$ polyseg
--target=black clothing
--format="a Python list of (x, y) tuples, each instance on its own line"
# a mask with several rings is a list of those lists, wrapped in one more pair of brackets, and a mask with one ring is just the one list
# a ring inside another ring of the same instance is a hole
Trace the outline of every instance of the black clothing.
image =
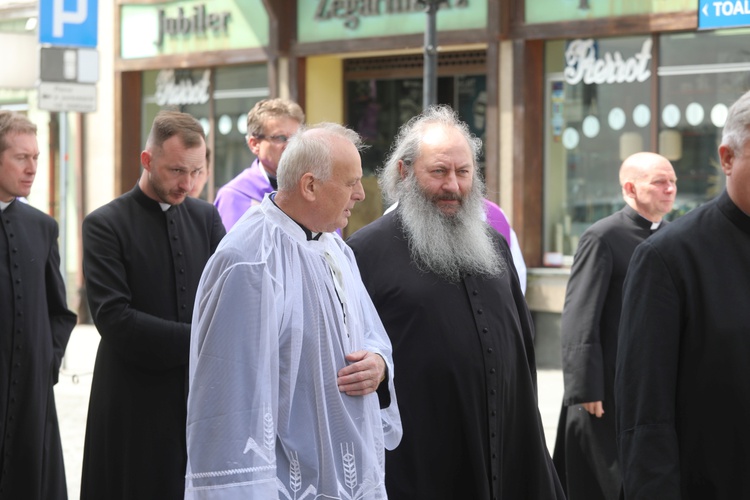
[(158, 203), (148, 197), (137, 187), (88, 215), (83, 222), (83, 264), (91, 313), (101, 337), (94, 370), (86, 431), (81, 492), (81, 499), (183, 499), (186, 463), (186, 406), (190, 327), (195, 295), (203, 268), (225, 233), (217, 209), (204, 201), (190, 198), (164, 212)]
[(547, 450), (536, 398), (536, 377), (532, 324), (506, 242), (497, 232), (492, 232), (508, 268), (498, 277), (466, 275), (457, 283), (449, 282), (437, 275), (418, 270), (411, 259), (406, 236), (401, 226), (397, 209), (356, 232), (348, 241), (355, 253), (363, 280), (383, 322), (394, 348), (394, 377), (404, 431), (402, 442), (394, 451), (386, 452), (386, 486), (390, 500), (504, 499), (509, 500), (562, 498), (563, 494)]
[(691, 211), (641, 244), (634, 253), (624, 287), (623, 312), (620, 325), (615, 383), (618, 441), (626, 499), (690, 500), (750, 498), (750, 428), (748, 424), (750, 417), (750, 306), (750, 218), (735, 205), (725, 191), (715, 199)]
[[(630, 259), (638, 244), (650, 236), (652, 223), (638, 214), (634, 209), (626, 205), (623, 209), (593, 224), (581, 236), (568, 283), (561, 322), (562, 361), (565, 389), (554, 455), (555, 466), (569, 500), (618, 500), (621, 488), (621, 476), (617, 455), (615, 422), (614, 379), (618, 329), (622, 302), (622, 289)], [(601, 419), (589, 414), (580, 403), (602, 401), (604, 412)]]
[(76, 320), (76, 315), (68, 309), (64, 282), (61, 274), (58, 244), (58, 225), (53, 218), (15, 199), (0, 215), (0, 472), (0, 499), (49, 500), (67, 499), (67, 493), (62, 450), (53, 387), (57, 380), (64, 352)]

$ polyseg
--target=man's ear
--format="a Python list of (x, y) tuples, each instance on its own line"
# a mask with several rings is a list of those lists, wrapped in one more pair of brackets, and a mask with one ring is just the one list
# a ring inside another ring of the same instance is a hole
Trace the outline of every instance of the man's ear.
[(398, 167), (400, 176), (402, 180), (406, 178), (407, 174), (406, 169), (406, 167), (403, 161), (404, 160), (399, 160), (398, 163)]
[(731, 147), (725, 144), (719, 145), (719, 152), (721, 167), (726, 176), (730, 176), (732, 171), (732, 167), (734, 158), (734, 152)]
[(632, 181), (628, 181), (624, 183), (623, 188), (623, 192), (625, 195), (627, 197), (635, 199), (636, 198), (635, 185)]
[(150, 151), (146, 150), (143, 150), (140, 157), (141, 161), (142, 166), (143, 165), (144, 169), (150, 172), (151, 172), (151, 167), (152, 155)]
[(248, 135), (247, 139), (247, 143), (249, 148), (254, 155), (257, 156), (259, 155), (260, 143), (261, 141), (256, 137), (252, 135)]
[(299, 188), (302, 195), (305, 200), (312, 202), (316, 200), (318, 187), (315, 179), (312, 174), (308, 172), (303, 175), (299, 182)]

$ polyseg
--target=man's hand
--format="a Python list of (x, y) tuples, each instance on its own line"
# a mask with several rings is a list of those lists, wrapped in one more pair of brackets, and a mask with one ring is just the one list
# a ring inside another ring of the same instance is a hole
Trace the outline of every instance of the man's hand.
[(360, 350), (347, 355), (346, 358), (351, 364), (341, 369), (338, 373), (337, 384), (340, 391), (352, 396), (362, 396), (375, 392), (385, 377), (386, 363), (380, 355), (364, 350)]
[(594, 415), (598, 418), (601, 418), (604, 413), (602, 401), (592, 402), (582, 403), (581, 405), (589, 414)]

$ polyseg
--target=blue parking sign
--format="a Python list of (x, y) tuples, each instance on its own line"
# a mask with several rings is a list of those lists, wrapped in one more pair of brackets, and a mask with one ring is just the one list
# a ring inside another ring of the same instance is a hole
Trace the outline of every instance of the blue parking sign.
[(39, 0), (39, 40), (41, 44), (46, 44), (66, 46), (97, 47), (98, 9), (98, 0)]

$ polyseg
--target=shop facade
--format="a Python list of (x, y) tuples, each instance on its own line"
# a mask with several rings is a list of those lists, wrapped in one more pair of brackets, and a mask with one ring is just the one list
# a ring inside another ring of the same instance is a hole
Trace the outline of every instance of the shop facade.
[(132, 188), (140, 174), (140, 156), (154, 117), (162, 109), (172, 109), (190, 113), (201, 122), (207, 137), (207, 146), (211, 151), (208, 181), (202, 197), (212, 201), (217, 189), (251, 164), (253, 157), (246, 144), (246, 114), (257, 101), (277, 95), (284, 82), (279, 83), (278, 61), (272, 45), (279, 32), (273, 29), (275, 12), (267, 10), (267, 2), (260, 0), (231, 0), (195, 1), (190, 0), (170, 2), (119, 2), (116, 23), (119, 29), (115, 63), (117, 133), (115, 180), (117, 193), (122, 193)]
[(97, 46), (100, 54), (95, 112), (85, 113), (48, 111), (39, 107), (40, 48), (38, 26), (39, 5), (36, 0), (5, 2), (0, 7), (0, 45), (4, 50), (5, 69), (0, 77), (0, 109), (12, 110), (26, 115), (37, 127), (37, 140), (40, 150), (36, 176), (28, 201), (33, 206), (55, 218), (60, 228), (59, 240), (62, 273), (66, 283), (69, 307), (84, 318), (86, 308), (82, 293), (83, 276), (81, 266), (81, 221), (89, 209), (111, 199), (111, 194), (104, 186), (109, 186), (113, 144), (111, 96), (111, 60), (112, 6), (105, 2), (98, 8), (100, 34)]
[[(514, 63), (515, 67), (533, 65), (531, 87), (537, 90), (523, 99), (523, 105), (538, 111), (524, 127), (535, 136), (540, 151), (529, 155), (541, 175), (526, 181), (525, 190), (541, 194), (537, 200), (523, 202), (525, 229), (539, 235), (533, 248), (524, 247), (531, 267), (527, 297), (540, 333), (559, 332), (559, 323), (569, 271), (581, 233), (590, 225), (624, 207), (618, 179), (619, 166), (624, 158), (637, 151), (654, 151), (670, 159), (676, 171), (678, 192), (673, 212), (666, 217), (673, 220), (722, 192), (725, 182), (717, 152), (728, 107), (750, 87), (750, 58), (746, 49), (750, 34), (747, 29), (698, 31), (697, 2), (678, 0), (659, 2), (566, 2), (564, 7), (550, 0), (526, 0), (508, 34), (514, 40), (516, 56), (532, 55)], [(559, 359), (559, 340), (548, 347)], [(523, 147), (530, 148), (528, 138)]]
[[(579, 0), (447, 0), (437, 12), (438, 74), (437, 102), (452, 105), (484, 143), (482, 163), (489, 198), (499, 203), (510, 217), (519, 238), (529, 272), (528, 300), (540, 334), (557, 335), (569, 270), (581, 234), (589, 225), (623, 207), (616, 171), (625, 155), (639, 150), (659, 152), (671, 160), (678, 175), (678, 195), (672, 219), (715, 196), (725, 186), (716, 150), (728, 106), (750, 87), (747, 49), (750, 34), (744, 29), (698, 31), (696, 0), (601, 2)], [(399, 126), (421, 110), (426, 14), (418, 0), (234, 0), (157, 2), (120, 0), (116, 21), (119, 31), (115, 62), (117, 134), (116, 184), (119, 193), (133, 186), (139, 173), (138, 156), (154, 114), (166, 104), (192, 113), (204, 123), (214, 156), (206, 198), (212, 201), (216, 189), (250, 164), (252, 157), (244, 141), (244, 116), (257, 100), (270, 96), (291, 97), (302, 105), (309, 123), (332, 120), (358, 130), (370, 147), (362, 156), (367, 200), (356, 207), (345, 235), (380, 216), (384, 208), (374, 175), (388, 151)], [(559, 359), (559, 344), (550, 351)]]
[[(296, 0), (297, 38), (291, 49), (292, 56), (305, 61), (304, 99), (308, 122), (333, 121), (345, 124), (360, 133), (368, 146), (362, 157), (366, 200), (356, 206), (345, 232), (345, 236), (380, 216), (384, 209), (374, 173), (383, 163), (399, 127), (423, 109), (424, 35), (428, 17), (417, 0), (395, 0), (345, 3), (328, 0), (310, 1)], [(437, 66), (437, 103), (451, 105), (477, 136), (484, 138), (497, 136), (497, 118), (490, 115), (496, 108), (498, 78), (495, 56), (499, 26), (498, 3), (485, 0), (453, 0), (442, 5), (436, 15), (438, 45)], [(499, 195), (497, 184), (499, 165), (497, 140), (486, 140), (482, 158), (482, 167), (488, 180), (489, 196), (497, 201)]]

